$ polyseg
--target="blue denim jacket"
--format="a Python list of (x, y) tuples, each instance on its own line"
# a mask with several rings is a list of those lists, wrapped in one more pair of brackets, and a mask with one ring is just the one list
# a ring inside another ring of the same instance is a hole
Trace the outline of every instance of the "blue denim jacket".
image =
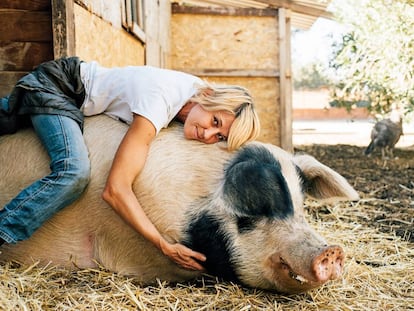
[(0, 98), (0, 135), (11, 134), (16, 132), (19, 126), (18, 117), (16, 113), (14, 113), (10, 107), (9, 102), (9, 96), (7, 96), (3, 98)]
[(0, 134), (9, 132), (12, 133), (27, 123), (23, 117), (32, 114), (56, 114), (68, 116), (76, 121), (82, 130), (84, 117), (82, 113), (79, 109), (83, 102), (85, 97), (85, 90), (80, 77), (80, 68), (81, 60), (77, 57), (69, 57), (46, 62), (41, 64), (31, 72), (21, 78), (16, 84), (9, 97), (1, 98), (0, 121)]

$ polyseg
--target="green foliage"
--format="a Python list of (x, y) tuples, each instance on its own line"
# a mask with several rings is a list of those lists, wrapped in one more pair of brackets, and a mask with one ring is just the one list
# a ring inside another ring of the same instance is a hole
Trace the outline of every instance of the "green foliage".
[(414, 8), (411, 1), (393, 0), (343, 0), (334, 2), (336, 14), (341, 22), (350, 26), (350, 32), (343, 36), (341, 44), (337, 48), (336, 56), (330, 64), (335, 69), (340, 82), (336, 84), (336, 90), (333, 95), (337, 103), (347, 106), (356, 101), (368, 101), (370, 109), (380, 113), (384, 113), (390, 110), (390, 106), (394, 103), (413, 111), (414, 95)]
[(293, 83), (295, 89), (316, 89), (327, 86), (331, 83), (329, 79), (324, 72), (323, 67), (321, 64), (314, 62), (315, 63), (310, 63), (305, 66), (303, 66), (294, 70), (294, 76)]

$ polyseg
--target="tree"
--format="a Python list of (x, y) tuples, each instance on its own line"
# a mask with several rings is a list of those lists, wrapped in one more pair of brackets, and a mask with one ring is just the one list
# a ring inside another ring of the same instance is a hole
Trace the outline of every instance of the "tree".
[(342, 37), (342, 43), (338, 46), (336, 56), (331, 62), (331, 66), (336, 70), (338, 79), (334, 98), (345, 106), (354, 101), (368, 100), (370, 109), (377, 112), (382, 113), (389, 111), (392, 104), (397, 104), (414, 111), (414, 12), (413, 1), (395, 0), (338, 0), (334, 3), (334, 11), (339, 21), (347, 25), (351, 31)]
[(326, 87), (332, 83), (327, 76), (324, 71), (323, 65), (316, 61), (302, 66), (293, 68), (294, 77), (294, 81), (293, 81), (295, 89), (318, 89), (322, 87)]
[[(338, 23), (324, 19), (323, 23), (316, 22), (314, 26), (311, 30), (306, 30), (294, 29), (292, 32), (292, 68), (294, 89), (298, 90), (303, 89), (311, 90), (316, 89), (325, 88), (333, 84), (329, 73), (330, 70), (328, 60), (332, 53), (331, 43), (335, 41), (333, 33), (328, 29), (324, 28), (333, 24), (337, 27)], [(304, 53), (303, 49), (307, 49), (306, 53)]]

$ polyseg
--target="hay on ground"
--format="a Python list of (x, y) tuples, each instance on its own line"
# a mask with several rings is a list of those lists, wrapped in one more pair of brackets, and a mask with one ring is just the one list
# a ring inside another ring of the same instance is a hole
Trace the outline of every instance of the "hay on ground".
[(375, 216), (376, 211), (374, 201), (379, 204), (384, 202), (374, 199), (357, 202), (348, 202), (321, 204), (307, 199), (306, 206), (309, 223), (331, 243), (342, 245), (347, 255), (344, 274), (342, 278), (303, 294), (287, 296), (255, 289), (245, 288), (236, 284), (220, 282), (214, 278), (207, 276), (189, 284), (169, 284), (161, 281), (151, 286), (141, 286), (132, 279), (112, 273), (103, 269), (71, 271), (52, 266), (40, 267), (35, 264), (30, 267), (9, 263), (0, 267), (0, 310), (7, 310), (241, 310), (412, 310), (414, 303), (414, 244), (391, 232), (385, 232), (378, 227), (368, 226), (361, 220)]

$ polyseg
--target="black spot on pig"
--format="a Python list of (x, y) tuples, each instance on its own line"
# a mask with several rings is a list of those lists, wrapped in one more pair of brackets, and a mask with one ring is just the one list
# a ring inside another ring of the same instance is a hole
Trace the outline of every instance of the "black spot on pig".
[[(293, 205), (287, 183), (282, 173), (279, 161), (264, 147), (248, 146), (241, 150), (228, 165), (225, 171), (223, 193), (224, 199), (228, 205), (234, 210), (235, 214), (241, 217), (250, 216), (254, 218), (260, 219), (264, 217), (274, 219), (285, 219), (294, 213)], [(252, 221), (241, 220), (239, 223), (243, 225), (244, 229), (253, 225)]]
[[(255, 229), (257, 222), (264, 219), (285, 219), (293, 214), (293, 205), (287, 183), (282, 173), (279, 161), (264, 147), (249, 146), (242, 149), (228, 164), (225, 170), (223, 188), (223, 200), (228, 208), (232, 211), (229, 215), (237, 225), (239, 235)], [(231, 281), (239, 281), (234, 268), (231, 256), (232, 252), (230, 240), (224, 229), (224, 220), (228, 223), (229, 219), (219, 219), (213, 211), (220, 207), (215, 207), (213, 201), (208, 201), (208, 208), (203, 213), (190, 216), (188, 225), (185, 231), (186, 240), (181, 242), (196, 251), (203, 253), (207, 258), (206, 262), (201, 263), (206, 269), (210, 273)]]
[(246, 233), (253, 230), (255, 227), (256, 223), (259, 218), (255, 217), (237, 217), (237, 220), (238, 232), (242, 234), (242, 233)]
[(238, 281), (238, 278), (232, 265), (230, 257), (229, 237), (222, 231), (220, 221), (214, 216), (205, 212), (195, 218), (191, 219), (189, 224), (185, 232), (187, 239), (181, 243), (196, 251), (203, 253), (207, 257), (206, 261), (199, 263), (210, 273), (229, 281)]

